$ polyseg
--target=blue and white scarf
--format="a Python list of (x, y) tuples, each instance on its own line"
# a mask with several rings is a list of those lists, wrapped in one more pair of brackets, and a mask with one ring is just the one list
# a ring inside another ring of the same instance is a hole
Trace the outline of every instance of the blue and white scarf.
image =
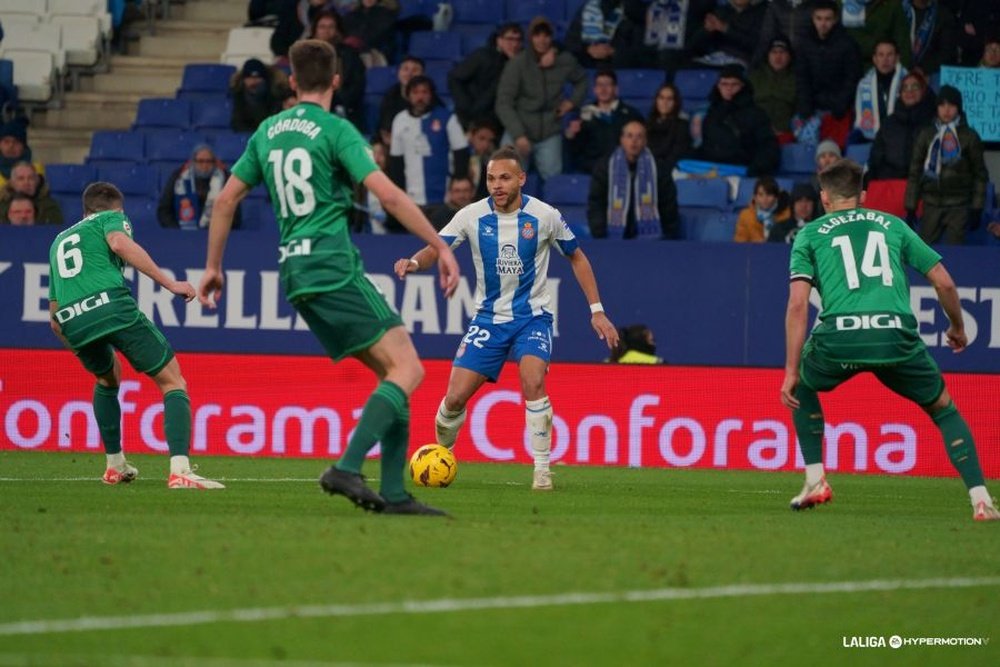
[(902, 4), (905, 15), (910, 25), (910, 38), (913, 64), (919, 62), (925, 54), (932, 38), (936, 23), (938, 8), (937, 0), (933, 0), (929, 3), (925, 11), (923, 20), (919, 26), (916, 25), (916, 13), (911, 0), (903, 0)]
[(624, 150), (620, 146), (612, 153), (609, 163), (608, 222), (608, 238), (623, 238), (628, 215), (634, 196), (637, 232), (636, 236), (640, 238), (659, 238), (662, 234), (659, 215), (657, 186), (658, 178), (656, 162), (652, 154), (648, 149), (644, 149), (637, 159), (633, 187), (630, 187), (631, 174)]
[(762, 209), (754, 203), (754, 209), (757, 219), (763, 225), (765, 239), (766, 238), (775, 222), (775, 214), (778, 208), (778, 202), (776, 201), (769, 209)]
[(843, 0), (842, 4), (841, 21), (845, 28), (863, 28), (865, 24), (865, 10), (866, 6), (872, 0)]
[(953, 164), (961, 158), (961, 149), (957, 129), (961, 121), (960, 116), (950, 123), (945, 124), (937, 120), (935, 126), (937, 133), (930, 145), (924, 164), (924, 175), (935, 180), (940, 178), (942, 166)]
[(680, 50), (684, 48), (685, 34), (689, 4), (689, 0), (653, 0), (646, 12), (646, 27), (644, 41), (645, 45), (657, 48), (659, 50)]
[(183, 166), (174, 186), (174, 212), (180, 228), (187, 230), (208, 228), (214, 202), (221, 191), (225, 181), (224, 172), (218, 167), (214, 168), (210, 176), (209, 187), (204, 206), (200, 203), (195, 182), (195, 176), (192, 164), (188, 162)]
[(610, 42), (623, 16), (622, 8), (620, 3), (615, 7), (606, 19), (604, 15), (601, 0), (588, 0), (583, 8), (581, 16), (581, 36), (583, 43), (587, 45)]
[[(878, 108), (878, 74), (876, 68), (871, 68), (858, 83), (855, 101), (855, 121), (854, 125), (869, 141), (874, 140), (875, 136), (880, 128), (880, 116)], [(886, 117), (890, 116), (894, 111), (902, 79), (906, 76), (907, 70), (897, 63), (889, 88), (885, 113)]]

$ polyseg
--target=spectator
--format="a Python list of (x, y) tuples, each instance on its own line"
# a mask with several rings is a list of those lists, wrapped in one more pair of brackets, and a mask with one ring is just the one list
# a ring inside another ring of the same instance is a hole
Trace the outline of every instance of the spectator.
[(597, 161), (605, 157), (617, 147), (621, 133), (621, 129), (629, 120), (641, 120), (641, 113), (618, 98), (617, 76), (612, 70), (603, 70), (595, 75), (593, 88), (594, 102), (581, 107), (579, 116), (568, 123), (564, 133), (569, 142), (571, 153), (574, 157), (576, 168), (587, 173), (592, 172)]
[(625, 6), (627, 15), (641, 16), (645, 10), (645, 20), (640, 24), (644, 26), (644, 51), (643, 60), (655, 63), (656, 67), (671, 72), (684, 66), (688, 61), (690, 54), (689, 46), (694, 35), (702, 27), (706, 14), (715, 9), (717, 4), (716, 0), (627, 0)]
[(381, 0), (361, 0), (356, 7), (344, 16), (344, 29), (347, 37), (346, 41), (363, 53), (376, 51), (382, 55), (386, 62), (395, 62), (398, 54), (397, 38), (395, 24), (399, 11), (398, 4), (395, 8)]
[(909, 23), (904, 12), (901, 0), (838, 0), (842, 10), (842, 22), (848, 33), (858, 45), (860, 53), (864, 56), (874, 52), (879, 43), (889, 41), (896, 45), (899, 60), (905, 68), (910, 66), (911, 58)]
[[(19, 162), (32, 162), (32, 152), (27, 143), (27, 121), (19, 117), (0, 126), (0, 188), (4, 185), (10, 177), (12, 167)], [(40, 162), (34, 164), (37, 174), (44, 174), (44, 169)]]
[(443, 204), (431, 207), (427, 217), (438, 232), (448, 224), (457, 212), (474, 201), (474, 187), (470, 178), (463, 175), (457, 175), (450, 179), (447, 195)]
[(989, 177), (984, 161), (982, 141), (976, 131), (964, 124), (962, 116), (962, 93), (951, 85), (945, 85), (938, 91), (937, 114), (934, 124), (923, 129), (917, 137), (912, 156), (904, 203), (908, 220), (914, 220), (918, 202), (923, 202), (923, 216), (920, 220), (918, 231), (924, 242), (934, 243), (944, 235), (944, 241), (949, 244), (960, 244), (964, 242), (966, 227), (975, 229), (980, 222), (985, 204), (985, 194)]
[(497, 89), (502, 72), (507, 62), (522, 50), (523, 34), (521, 27), (515, 23), (508, 23), (499, 26), (490, 43), (474, 51), (463, 60), (452, 67), (448, 75), (448, 85), (454, 104), (455, 111), (464, 128), (468, 128), (475, 120), (491, 120), (498, 124), (495, 113)]
[[(997, 28), (1000, 24), (1000, 0), (965, 0), (956, 17), (961, 27), (959, 35), (959, 45), (961, 53), (961, 64), (965, 66), (975, 66), (983, 61), (984, 49), (990, 42), (997, 43)], [(1000, 60), (1000, 51), (996, 56)]]
[[(389, 232), (386, 212), (380, 200), (360, 183), (357, 193), (355, 212), (351, 219), (351, 229), (355, 232), (367, 232), (377, 235), (384, 235)], [(388, 149), (386, 145), (379, 137), (375, 137), (370, 144), (374, 161), (380, 170), (387, 173), (388, 169)]]
[(1000, 36), (993, 36), (985, 39), (985, 43), (979, 65), (980, 67), (991, 68), (996, 68), (1000, 67)]
[(391, 128), (393, 120), (399, 113), (407, 108), (407, 102), (405, 94), (405, 90), (408, 83), (415, 76), (423, 75), (425, 70), (425, 64), (423, 60), (414, 56), (406, 56), (397, 68), (397, 82), (386, 91), (380, 104), (378, 128), (381, 140), (388, 146), (391, 141)]
[(607, 362), (621, 364), (665, 364), (664, 358), (656, 356), (656, 344), (653, 332), (646, 324), (633, 324), (619, 329), (619, 343), (613, 350)]
[(912, 53), (911, 68), (919, 68), (928, 76), (938, 73), (942, 65), (955, 65), (958, 61), (958, 46), (959, 28), (953, 12), (938, 0), (904, 0), (903, 5), (908, 22)]
[(667, 170), (672, 171), (682, 157), (691, 150), (692, 141), (688, 119), (682, 113), (683, 100), (680, 92), (674, 84), (668, 83), (661, 86), (657, 92), (647, 122), (648, 146), (653, 155)]
[(752, 86), (748, 85), (744, 77), (743, 68), (737, 65), (730, 65), (721, 69), (717, 83), (710, 95), (710, 105), (702, 123), (702, 143), (693, 155), (698, 159), (716, 163), (745, 167), (747, 176), (757, 176), (773, 174), (780, 164), (780, 150), (769, 120), (763, 110), (754, 104)]
[(473, 121), (470, 126), (468, 134), (470, 148), (469, 175), (475, 189), (475, 199), (481, 199), (488, 196), (486, 184), (486, 171), (489, 159), (497, 147), (497, 140), (500, 135), (500, 131), (492, 121), (487, 120)]
[(817, 217), (817, 193), (809, 183), (797, 183), (792, 189), (790, 198), (791, 202), (791, 214), (787, 220), (777, 221), (773, 224), (767, 238), (767, 242), (793, 243), (798, 231)]
[[(157, 217), (161, 227), (187, 230), (207, 229), (215, 201), (229, 175), (227, 171), (210, 146), (201, 143), (192, 150), (191, 158), (171, 174), (163, 189), (157, 208)], [(234, 217), (234, 226), (238, 228), (241, 220), (239, 208)]]
[(565, 41), (566, 48), (583, 67), (590, 68), (606, 67), (619, 68), (643, 67), (645, 12), (643, 3), (620, 0), (586, 0), (577, 11), (567, 30)]
[(774, 39), (782, 37), (788, 40), (792, 51), (798, 53), (805, 37), (812, 27), (811, 8), (811, 3), (803, 0), (770, 0), (763, 19), (761, 32), (753, 60), (754, 64), (760, 64), (766, 59), (770, 45)]
[(20, 161), (13, 166), (10, 173), (10, 178), (0, 189), (0, 219), (7, 219), (7, 210), (16, 195), (23, 195), (32, 199), (35, 210), (35, 224), (63, 224), (63, 214), (58, 204), (48, 193), (48, 189), (32, 164), (26, 161)]
[(6, 214), (3, 219), (3, 223), (18, 226), (31, 226), (36, 224), (36, 220), (37, 212), (35, 203), (33, 199), (27, 195), (19, 193), (15, 193), (8, 202)]
[(427, 76), (416, 76), (409, 81), (406, 92), (409, 103), (408, 109), (399, 113), (393, 121), (389, 156), (388, 173), (391, 179), (419, 205), (443, 203), (449, 176), (453, 174), (468, 174), (468, 141), (455, 115), (438, 102), (433, 81)]
[(753, 197), (747, 206), (739, 214), (733, 241), (744, 243), (749, 242), (762, 243), (768, 239), (774, 225), (786, 222), (791, 217), (786, 198), (773, 177), (765, 176), (755, 182)]
[(900, 86), (900, 99), (893, 112), (876, 134), (869, 157), (867, 167), (867, 177), (871, 180), (904, 179), (908, 177), (914, 143), (920, 130), (932, 123), (937, 113), (935, 97), (928, 87), (926, 80), (919, 71), (911, 71), (904, 77)]
[(704, 18), (702, 28), (693, 35), (690, 46), (691, 53), (696, 56), (695, 61), (707, 65), (718, 66), (733, 64), (749, 65), (759, 38), (766, 8), (764, 4), (753, 3), (749, 0), (728, 0), (728, 3), (719, 5), (711, 10)]
[(263, 120), (281, 110), (282, 101), (285, 97), (284, 91), (288, 88), (286, 75), (276, 68), (267, 66), (259, 59), (251, 58), (244, 63), (241, 70), (235, 74), (230, 86), (230, 95), (232, 103), (231, 129), (236, 132), (254, 132)]
[[(537, 17), (531, 21), (528, 31), (530, 46), (510, 60), (505, 66), (500, 79), (495, 110), (505, 130), (503, 143), (509, 143), (505, 137), (510, 138), (525, 161), (531, 156), (542, 179), (563, 172), (561, 119), (574, 108), (580, 107), (586, 93), (586, 74), (573, 55), (556, 47), (553, 42), (554, 28), (546, 17)], [(568, 85), (573, 87), (569, 97), (564, 97), (563, 88)]]
[(593, 238), (640, 238), (676, 239), (679, 220), (676, 191), (669, 169), (658, 163), (647, 147), (646, 127), (641, 120), (631, 120), (621, 129), (620, 146), (609, 157), (596, 165), (592, 175), (588, 200), (588, 222)]
[(810, 185), (819, 193), (820, 187), (818, 176), (824, 169), (843, 157), (840, 147), (836, 142), (830, 139), (827, 139), (820, 142), (817, 146), (814, 157), (816, 165), (816, 170), (810, 180)]
[(832, 0), (816, 0), (812, 6), (812, 26), (803, 38), (801, 48), (796, 48), (796, 116), (793, 120), (793, 130), (799, 143), (818, 143), (825, 116), (830, 116), (831, 128), (825, 131), (822, 138), (834, 137), (843, 146), (850, 130), (849, 113), (853, 103), (856, 85), (862, 74), (860, 54), (856, 43), (839, 23), (837, 17), (837, 4)]
[(753, 87), (754, 101), (765, 113), (769, 118), (771, 127), (781, 143), (791, 143), (794, 139), (791, 130), (791, 120), (795, 110), (796, 100), (795, 74), (791, 66), (792, 60), (791, 48), (787, 38), (780, 36), (770, 40), (766, 61), (756, 67), (750, 72), (749, 79)]
[(358, 50), (343, 42), (344, 32), (342, 19), (337, 13), (330, 11), (321, 11), (315, 16), (310, 37), (327, 42), (333, 47), (337, 57), (337, 72), (340, 78), (340, 84), (335, 90), (330, 112), (347, 119), (360, 131), (364, 133), (363, 100), (366, 83), (366, 71)]
[(308, 13), (309, 6), (299, 0), (250, 0), (248, 7), (248, 18), (251, 23), (274, 25), (275, 29), (271, 36), (270, 47), (273, 54), (281, 58), (287, 58), (289, 48), (296, 41), (304, 37), (309, 24)]
[(895, 43), (888, 39), (881, 39), (876, 43), (872, 57), (873, 66), (858, 83), (855, 97), (854, 130), (852, 134), (852, 141), (857, 143), (874, 140), (879, 129), (895, 109), (901, 83), (907, 72), (900, 62), (898, 50)]

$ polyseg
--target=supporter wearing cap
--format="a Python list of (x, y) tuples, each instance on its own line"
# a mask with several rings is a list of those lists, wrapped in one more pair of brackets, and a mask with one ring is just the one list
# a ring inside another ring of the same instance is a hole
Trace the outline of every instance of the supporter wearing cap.
[[(19, 162), (32, 162), (32, 152), (27, 143), (27, 121), (21, 118), (17, 118), (0, 125), (0, 186), (4, 185), (10, 177), (12, 167)], [(44, 174), (44, 167), (39, 163), (34, 163), (37, 174)]]
[(230, 86), (230, 94), (233, 104), (231, 120), (231, 128), (237, 132), (253, 132), (265, 118), (281, 110), (281, 103), (284, 98), (283, 90), (288, 88), (286, 75), (281, 71), (266, 65), (259, 59), (252, 58), (247, 60), (234, 76)]

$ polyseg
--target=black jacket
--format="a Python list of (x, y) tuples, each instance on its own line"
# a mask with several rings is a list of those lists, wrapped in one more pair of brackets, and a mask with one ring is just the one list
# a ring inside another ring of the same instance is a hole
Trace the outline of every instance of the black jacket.
[(680, 159), (690, 151), (692, 142), (688, 120), (680, 117), (665, 119), (647, 119), (648, 147), (656, 158), (672, 170)]
[(940, 207), (964, 207), (981, 211), (985, 206), (985, 196), (989, 175), (984, 162), (983, 146), (979, 135), (965, 123), (964, 118), (957, 130), (961, 156), (957, 162), (942, 166), (939, 178), (931, 178), (925, 175), (923, 165), (929, 148), (937, 132), (934, 125), (926, 126), (920, 131), (914, 144), (904, 204), (907, 210), (915, 210), (919, 199), (926, 205)]
[(934, 93), (929, 90), (924, 98), (917, 104), (912, 107), (906, 107), (900, 103), (881, 127), (875, 137), (869, 157), (867, 178), (872, 180), (889, 179), (904, 179), (908, 177), (913, 147), (918, 133), (925, 127), (933, 123), (936, 113), (936, 105)]
[(853, 107), (857, 84), (863, 74), (859, 46), (838, 22), (824, 41), (820, 39), (814, 27), (810, 27), (800, 43), (795, 56), (796, 90), (797, 99), (796, 113), (804, 118), (811, 116), (818, 110), (831, 111), (835, 117), (841, 117)]
[(398, 10), (393, 10), (381, 4), (377, 4), (371, 7), (366, 7), (359, 3), (355, 9), (344, 16), (344, 28), (347, 35), (359, 38), (363, 44), (362, 50), (377, 49), (384, 55), (389, 62), (396, 62), (397, 44), (397, 38), (395, 27)]
[(494, 110), (498, 85), (504, 66), (508, 61), (507, 57), (495, 47), (494, 40), (491, 39), (489, 44), (474, 51), (463, 60), (452, 67), (448, 74), (448, 87), (454, 103), (455, 112), (463, 126), (467, 128), (470, 123), (475, 120), (491, 119), (496, 120)]
[[(608, 222), (607, 211), (608, 207), (609, 171), (610, 158), (598, 162), (594, 168), (591, 179), (587, 211), (588, 223), (593, 238), (606, 238)], [(676, 187), (671, 176), (671, 169), (657, 160), (657, 187), (658, 205), (662, 235), (663, 239), (676, 239), (679, 232), (679, 217), (677, 205)], [(633, 238), (636, 234), (635, 209), (633, 204), (627, 213), (624, 239)]]
[(724, 101), (715, 87), (710, 96), (710, 105), (702, 124), (702, 143), (695, 153), (697, 159), (730, 164), (745, 165), (748, 169), (748, 176), (770, 175), (777, 171), (780, 161), (780, 149), (769, 119), (764, 111), (754, 103), (752, 86), (748, 83), (730, 102)]
[(332, 102), (332, 111), (346, 118), (361, 132), (365, 133), (363, 109), (363, 100), (366, 83), (366, 70), (358, 51), (352, 47), (341, 43), (334, 46), (338, 59), (338, 72), (340, 76), (340, 87), (335, 91)]

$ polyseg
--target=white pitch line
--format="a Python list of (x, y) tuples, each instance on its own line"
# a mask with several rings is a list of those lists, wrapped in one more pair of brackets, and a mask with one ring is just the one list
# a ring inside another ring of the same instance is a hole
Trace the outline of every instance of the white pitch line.
[[(0, 482), (99, 482), (101, 478), (93, 477), (75, 477), (53, 478), (24, 478), (0, 477)], [(318, 483), (318, 477), (314, 478), (236, 478), (216, 477), (217, 481), (236, 482), (246, 482), (263, 483), (276, 482), (285, 483), (292, 482), (296, 483), (301, 482), (305, 482)], [(140, 477), (138, 481), (164, 481), (161, 479)], [(378, 481), (376, 479), (369, 478), (369, 481)]]
[(578, 592), (561, 594), (462, 599), (412, 600), (393, 602), (354, 604), (309, 605), (223, 610), (208, 610), (162, 614), (124, 616), (84, 617), (73, 619), (24, 621), (0, 624), (0, 636), (11, 636), (93, 631), (204, 625), (231, 622), (255, 622), (287, 619), (427, 614), (498, 609), (509, 609), (698, 599), (735, 598), (775, 595), (795, 595), (1000, 586), (1000, 577), (940, 578), (917, 580), (879, 580), (812, 583), (741, 584), (725, 586), (687, 589), (675, 588), (611, 592)]

